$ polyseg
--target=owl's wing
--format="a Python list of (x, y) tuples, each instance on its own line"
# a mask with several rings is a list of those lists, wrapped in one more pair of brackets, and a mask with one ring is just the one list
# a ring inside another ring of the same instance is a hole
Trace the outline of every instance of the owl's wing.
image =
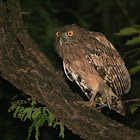
[(72, 76), (70, 71), (68, 71), (70, 70), (66, 68), (66, 65), (63, 60), (63, 65), (64, 71), (68, 79), (73, 82), (74, 81), (73, 76)]
[(129, 74), (121, 57), (117, 50), (114, 47), (106, 38), (105, 36), (100, 33), (97, 33), (97, 32), (92, 35), (89, 36), (89, 43), (86, 44), (83, 49), (84, 49), (86, 56), (86, 60), (87, 58), (90, 64), (96, 69), (99, 75), (113, 90), (118, 96), (120, 96), (124, 93), (128, 93), (128, 92), (130, 89), (131, 83)]

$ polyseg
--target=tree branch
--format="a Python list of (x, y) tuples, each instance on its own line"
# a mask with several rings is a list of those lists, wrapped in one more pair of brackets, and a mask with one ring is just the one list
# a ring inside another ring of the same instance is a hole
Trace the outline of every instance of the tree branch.
[(62, 125), (64, 125), (74, 133), (80, 136), (81, 138), (90, 140), (97, 139), (111, 139), (115, 140), (125, 139), (129, 140), (132, 139), (140, 139), (140, 131), (132, 129), (121, 124), (113, 120), (94, 110), (89, 108), (83, 107), (76, 103), (77, 100), (83, 100), (78, 94), (72, 92), (65, 80), (62, 73), (54, 68), (48, 59), (44, 54), (40, 52), (37, 46), (23, 26), (22, 17), (22, 12), (20, 8), (20, 4), (18, 0), (10, 0), (6, 3), (2, 0), (0, 2), (0, 65), (0, 70), (2, 77), (9, 81), (17, 88), (21, 90), (25, 93), (35, 98), (39, 102), (44, 105), (55, 115), (56, 119), (60, 120)]

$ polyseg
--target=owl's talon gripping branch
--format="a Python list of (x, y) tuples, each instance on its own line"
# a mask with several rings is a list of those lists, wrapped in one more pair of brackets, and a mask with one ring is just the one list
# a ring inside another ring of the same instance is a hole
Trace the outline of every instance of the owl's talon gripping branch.
[[(75, 81), (81, 89), (90, 100), (89, 102), (80, 101), (77, 103), (83, 104), (83, 106), (92, 106), (96, 107), (96, 104), (102, 107), (107, 106), (112, 109), (123, 115), (125, 111), (124, 106), (122, 100), (123, 95), (129, 92), (131, 84), (130, 76), (125, 66), (125, 64), (121, 57), (119, 53), (107, 38), (103, 34), (96, 32), (87, 30), (76, 25), (72, 24), (73, 25), (67, 25), (63, 27), (58, 29), (56, 33), (55, 47), (58, 54), (62, 59), (63, 61), (64, 72), (70, 81)], [(95, 100), (95, 96), (97, 96), (97, 101)]]
[(86, 107), (84, 106), (89, 107), (93, 107), (97, 109), (96, 104), (95, 100), (94, 102), (96, 94), (96, 93), (92, 95), (89, 101), (77, 101), (78, 104), (82, 104), (82, 107)]
[(92, 100), (88, 101), (77, 101), (77, 103), (82, 105), (82, 107), (86, 107), (84, 106), (88, 107), (92, 107), (96, 108), (96, 103)]

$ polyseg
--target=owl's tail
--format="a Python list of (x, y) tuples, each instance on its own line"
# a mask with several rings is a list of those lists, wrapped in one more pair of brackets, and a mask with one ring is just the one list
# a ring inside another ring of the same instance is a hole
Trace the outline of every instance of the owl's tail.
[(112, 104), (110, 108), (115, 111), (124, 116), (125, 116), (126, 112), (124, 104), (122, 101), (123, 100), (119, 100), (114, 104)]
[(120, 98), (122, 97), (118, 97), (111, 89), (108, 91), (109, 100), (107, 100), (109, 108), (115, 111), (124, 116), (125, 116), (126, 112), (125, 107), (125, 105), (122, 99)]

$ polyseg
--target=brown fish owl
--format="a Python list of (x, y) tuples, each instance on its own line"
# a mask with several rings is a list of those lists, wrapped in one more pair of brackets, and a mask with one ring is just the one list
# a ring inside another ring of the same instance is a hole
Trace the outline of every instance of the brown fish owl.
[(70, 81), (74, 81), (78, 84), (81, 89), (89, 99), (89, 102), (82, 102), (85, 106), (89, 106), (94, 105), (96, 108), (98, 104), (101, 107), (108, 106), (109, 108), (114, 110), (123, 115), (125, 115), (125, 111), (124, 106), (122, 99), (124, 94), (126, 94), (130, 90), (131, 82), (129, 74), (125, 66), (125, 64), (117, 50), (114, 47), (106, 38), (103, 34), (97, 32), (91, 31), (81, 28), (76, 25), (72, 24), (73, 25), (68, 25), (58, 29), (56, 32), (56, 36), (55, 45), (58, 55), (62, 58), (64, 70), (66, 75)]

